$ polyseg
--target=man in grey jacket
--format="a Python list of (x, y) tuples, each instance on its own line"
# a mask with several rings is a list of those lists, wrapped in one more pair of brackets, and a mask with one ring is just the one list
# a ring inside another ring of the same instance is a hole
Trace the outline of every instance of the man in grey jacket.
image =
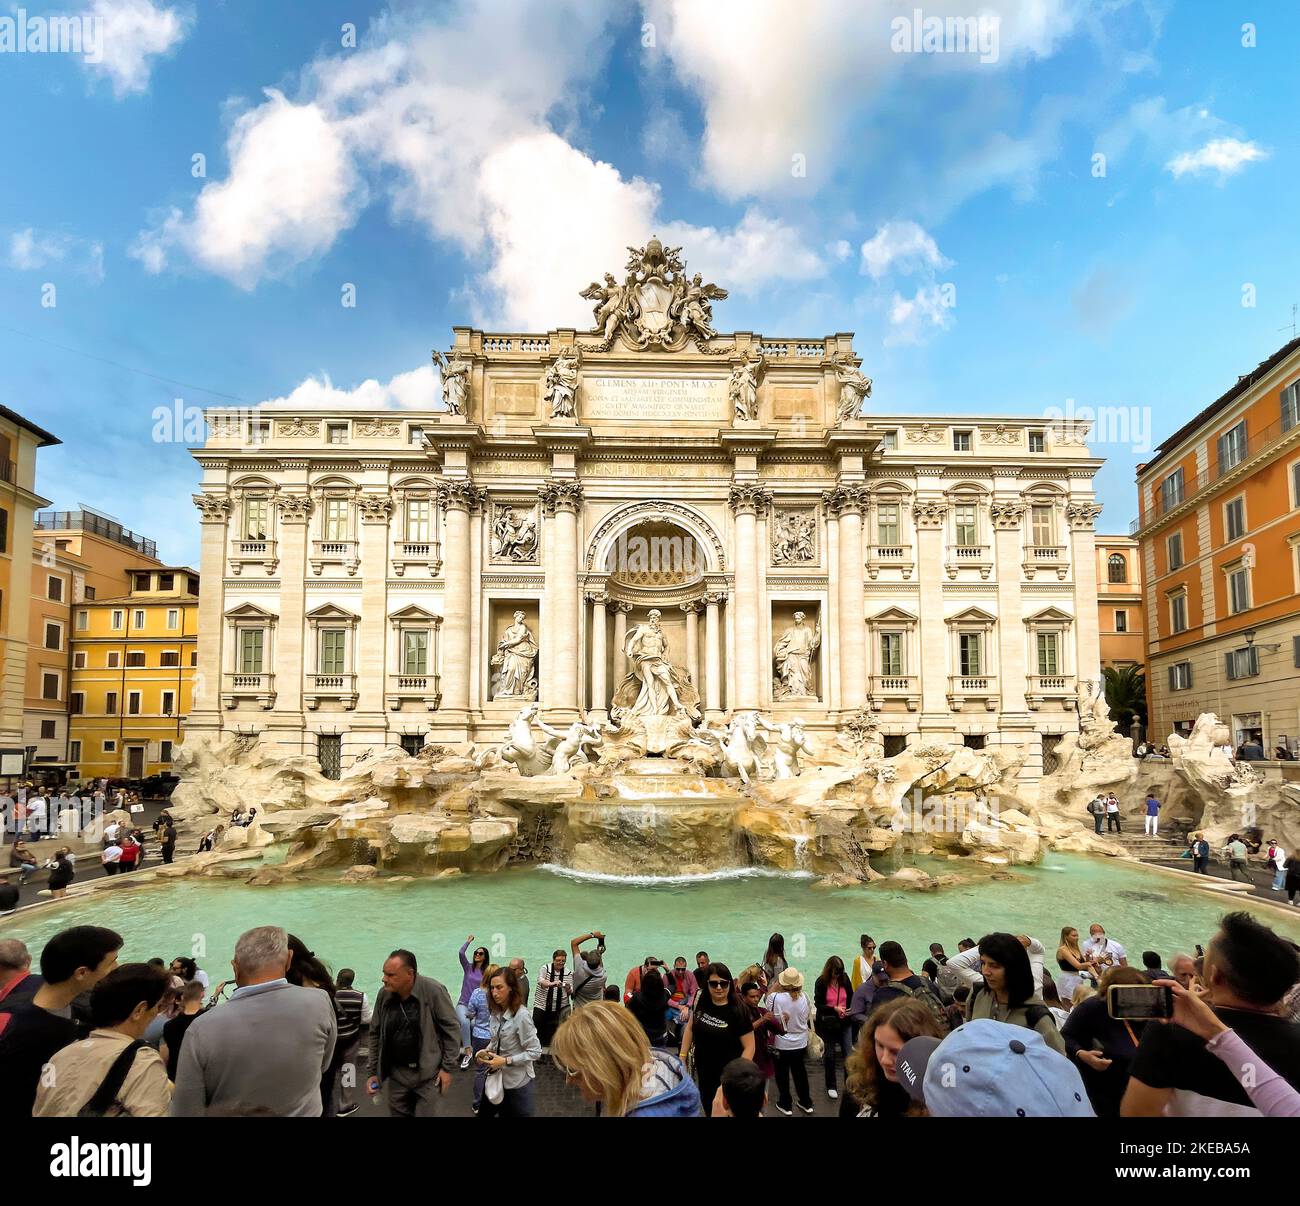
[(280, 1116), (318, 1116), (322, 1115), (321, 1079), (333, 1056), (338, 1027), (331, 999), (323, 990), (290, 985), (285, 977), (291, 960), (286, 930), (268, 925), (247, 931), (238, 939), (232, 964), (237, 986), (229, 1001), (202, 1014), (188, 1028), (180, 1054), (170, 1112), (174, 1116), (265, 1114)]
[(439, 1096), (448, 1090), (461, 1053), (459, 1020), (447, 989), (440, 982), (418, 975), (415, 954), (400, 948), (392, 953), (382, 966), (383, 988), (377, 996), (370, 1020), (368, 1093), (373, 1097), (383, 1088), (389, 1116), (434, 1117)]

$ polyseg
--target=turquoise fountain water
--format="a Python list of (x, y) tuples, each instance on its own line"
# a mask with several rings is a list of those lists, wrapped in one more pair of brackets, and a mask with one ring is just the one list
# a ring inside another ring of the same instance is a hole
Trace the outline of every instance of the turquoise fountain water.
[[(669, 960), (704, 949), (736, 970), (760, 958), (772, 930), (784, 932), (794, 965), (815, 975), (829, 955), (853, 956), (860, 932), (901, 941), (918, 968), (931, 940), (955, 952), (957, 939), (999, 929), (1030, 933), (1054, 951), (1062, 926), (1102, 922), (1137, 962), (1143, 949), (1155, 949), (1166, 959), (1209, 939), (1222, 912), (1240, 906), (1128, 863), (1052, 854), (1041, 867), (1016, 869), (1016, 879), (953, 887), (930, 893), (903, 892), (882, 884), (836, 891), (813, 890), (810, 877), (744, 873), (680, 882), (581, 877), (540, 869), (450, 879), (352, 885), (327, 883), (253, 889), (227, 881), (179, 880), (97, 893), (83, 901), (41, 909), (0, 922), (0, 936), (22, 938), (35, 953), (55, 931), (80, 922), (112, 926), (127, 938), (122, 960), (168, 959), (195, 949), (214, 982), (226, 975), (236, 935), (255, 924), (283, 924), (334, 967), (353, 966), (360, 985), (374, 994), (383, 958), (397, 946), (415, 950), (424, 971), (459, 987), (456, 951), (470, 932), (498, 958), (522, 956), (533, 971), (574, 935), (598, 928), (609, 933), (608, 962), (619, 978), (651, 952)], [(1267, 923), (1300, 941), (1300, 909), (1295, 919), (1263, 912)]]

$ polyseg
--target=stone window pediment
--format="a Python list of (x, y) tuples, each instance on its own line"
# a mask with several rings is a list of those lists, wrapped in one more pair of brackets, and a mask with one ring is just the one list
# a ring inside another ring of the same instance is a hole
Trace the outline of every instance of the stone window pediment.
[(337, 624), (356, 625), (359, 621), (360, 617), (334, 604), (324, 604), (307, 613), (305, 618), (313, 624), (332, 623)]
[(247, 603), (225, 611), (225, 618), (229, 620), (263, 621), (269, 623), (274, 623), (278, 621), (278, 615), (251, 603)]
[(918, 617), (902, 608), (894, 606), (885, 609), (871, 617), (869, 621), (873, 626), (888, 625), (915, 626), (918, 622)]
[(1074, 616), (1056, 607), (1048, 607), (1026, 618), (1024, 622), (1030, 625), (1071, 625), (1074, 621)]
[(997, 623), (996, 616), (979, 607), (970, 607), (944, 620), (948, 625), (965, 625), (987, 627)]
[(412, 604), (398, 611), (390, 613), (389, 618), (390, 622), (397, 624), (429, 624), (434, 625), (441, 624), (442, 617), (419, 606)]

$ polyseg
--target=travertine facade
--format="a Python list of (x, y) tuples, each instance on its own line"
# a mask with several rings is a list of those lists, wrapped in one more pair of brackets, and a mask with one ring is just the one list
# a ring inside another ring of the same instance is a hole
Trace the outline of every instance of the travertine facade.
[[(194, 453), (203, 469), (199, 696), (188, 728), (258, 733), (287, 753), (316, 753), (331, 774), (374, 745), (500, 741), (512, 716), (535, 697), (549, 724), (653, 705), (654, 690), (675, 684), (684, 710), (708, 725), (745, 709), (804, 719), (814, 742), (866, 704), (892, 747), (938, 738), (1028, 745), (1027, 777), (1041, 773), (1042, 737), (1077, 731), (1076, 691), (1099, 675), (1092, 460), (1079, 427), (1012, 419), (888, 418), (860, 413), (870, 390), (846, 332), (815, 340), (714, 333), (711, 303), (726, 294), (687, 273), (676, 251), (653, 242), (634, 252), (622, 281), (590, 286), (596, 329), (501, 335), (458, 327), (443, 366), (443, 411), (210, 413), (208, 443)], [(635, 679), (649, 629), (665, 635), (671, 672), (645, 686)]]

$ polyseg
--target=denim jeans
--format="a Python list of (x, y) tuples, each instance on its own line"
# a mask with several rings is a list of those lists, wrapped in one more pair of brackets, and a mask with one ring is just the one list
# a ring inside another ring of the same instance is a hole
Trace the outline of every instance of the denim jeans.
[(456, 1012), (460, 1025), (461, 1050), (471, 1049), (471, 1028), (472, 1016), (469, 1012), (467, 1005), (457, 1003)]
[(824, 1046), (823, 1058), (825, 1086), (828, 1091), (836, 1089), (836, 1067), (837, 1051), (846, 1062), (853, 1049), (852, 1023), (847, 1017), (838, 1021), (824, 1024), (818, 1031), (823, 1040)]
[[(471, 1062), (474, 1069), (473, 1096), (473, 1104), (476, 1109), (481, 1105), (484, 1085), (488, 1071), (487, 1067), (475, 1059)], [(490, 1041), (488, 1037), (481, 1038), (471, 1034), (470, 1040), (472, 1053), (475, 1057), (478, 1052), (486, 1049)]]
[(495, 1105), (484, 1097), (481, 1102), (479, 1117), (532, 1117), (534, 1112), (533, 1101), (534, 1080), (530, 1078), (516, 1089), (505, 1088), (502, 1102)]

